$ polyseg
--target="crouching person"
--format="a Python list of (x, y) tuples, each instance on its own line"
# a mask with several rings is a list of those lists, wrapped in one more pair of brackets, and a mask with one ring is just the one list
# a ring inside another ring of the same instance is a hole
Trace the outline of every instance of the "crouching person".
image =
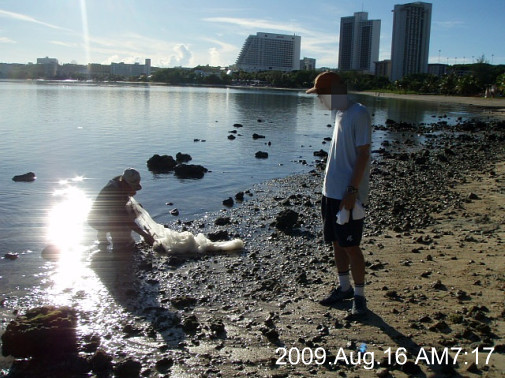
[(116, 249), (130, 249), (134, 247), (135, 243), (130, 231), (133, 231), (140, 235), (151, 246), (154, 242), (154, 238), (147, 232), (139, 227), (135, 221), (135, 217), (128, 209), (127, 205), (130, 199), (142, 188), (140, 184), (140, 175), (138, 171), (132, 168), (128, 168), (119, 176), (113, 178), (107, 184), (99, 193), (93, 205), (88, 218), (88, 222), (90, 226), (97, 230), (97, 237), (100, 244), (108, 245), (107, 233), (109, 233), (115, 250)]

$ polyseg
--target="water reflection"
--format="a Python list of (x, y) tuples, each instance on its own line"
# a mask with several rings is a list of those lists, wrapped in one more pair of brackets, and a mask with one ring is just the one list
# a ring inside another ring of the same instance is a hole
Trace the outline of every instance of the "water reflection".
[(85, 244), (86, 219), (91, 206), (91, 200), (87, 197), (86, 193), (75, 185), (83, 181), (83, 177), (76, 177), (68, 180), (60, 180), (60, 187), (52, 193), (56, 200), (49, 212), (47, 222), (47, 238), (49, 243), (46, 256), (56, 261), (56, 269), (53, 277), (53, 294), (63, 291), (67, 288), (87, 286), (83, 280), (86, 273), (86, 268), (84, 262), (85, 252), (88, 248)]
[[(50, 242), (64, 252), (63, 255), (69, 255), (82, 249), (82, 245), (84, 233), (84, 228), (88, 213), (91, 207), (91, 201), (82, 190), (74, 186), (67, 186), (67, 181), (59, 182), (66, 187), (54, 191), (53, 196), (61, 198), (53, 207), (49, 212), (48, 221), (48, 238)], [(73, 181), (82, 181), (82, 178), (78, 178)]]

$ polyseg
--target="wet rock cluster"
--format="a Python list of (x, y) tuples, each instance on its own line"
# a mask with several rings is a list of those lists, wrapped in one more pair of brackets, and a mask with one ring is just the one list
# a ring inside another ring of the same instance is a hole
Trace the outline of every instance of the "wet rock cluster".
[(25, 315), (19, 316), (14, 320), (10, 322), (2, 336), (2, 354), (6, 356), (10, 355), (19, 358), (25, 358), (32, 357), (38, 359), (48, 358), (51, 359), (57, 359), (66, 353), (76, 351), (77, 345), (77, 340), (75, 329), (77, 322), (77, 315), (74, 309), (66, 307), (61, 307), (45, 306), (47, 307), (36, 308), (28, 310)]
[(180, 152), (176, 154), (176, 160), (170, 155), (162, 155), (154, 154), (147, 162), (148, 169), (154, 173), (165, 173), (174, 172), (175, 175), (180, 178), (190, 178), (197, 179), (202, 178), (208, 169), (200, 165), (185, 164), (193, 159), (189, 154), (184, 154)]
[[(479, 170), (484, 162), (488, 162), (494, 156), (505, 136), (505, 121), (486, 123), (469, 121), (455, 125), (440, 123), (421, 126), (403, 123), (392, 123), (387, 127), (403, 133), (396, 135), (396, 140), (383, 142), (381, 148), (372, 151), (373, 162), (371, 169), (371, 203), (368, 209), (371, 233), (375, 234), (380, 233), (382, 228), (388, 228), (398, 232), (407, 231), (428, 226), (434, 223), (431, 214), (438, 213), (451, 206), (458, 206), (464, 199), (458, 198), (451, 188), (463, 181), (466, 173), (472, 170)], [(416, 134), (418, 140), (413, 139)]]

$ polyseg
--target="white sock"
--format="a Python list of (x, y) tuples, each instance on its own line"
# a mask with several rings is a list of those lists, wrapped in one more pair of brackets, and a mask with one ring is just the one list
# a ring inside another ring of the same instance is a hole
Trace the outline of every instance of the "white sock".
[(347, 272), (339, 272), (338, 275), (339, 281), (339, 285), (343, 291), (347, 291), (350, 287), (350, 282), (349, 271), (345, 271)]
[(354, 293), (355, 297), (357, 295), (365, 297), (364, 296), (364, 284), (356, 284), (354, 289)]

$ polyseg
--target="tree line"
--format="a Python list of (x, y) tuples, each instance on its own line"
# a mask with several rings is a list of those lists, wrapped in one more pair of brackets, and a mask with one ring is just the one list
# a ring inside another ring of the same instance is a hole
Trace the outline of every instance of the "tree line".
[[(375, 91), (405, 93), (452, 95), (471, 96), (483, 95), (487, 88), (495, 86), (497, 95), (505, 95), (505, 65), (494, 65), (484, 62), (480, 62), (473, 64), (448, 66), (448, 73), (440, 76), (424, 73), (408, 75), (399, 80), (392, 82), (386, 77), (372, 75), (359, 72), (339, 72), (348, 84), (349, 89), (355, 91)], [(150, 79), (151, 81), (177, 85), (182, 84), (236, 85), (302, 89), (312, 87), (315, 77), (322, 71), (304, 71), (282, 72), (278, 71), (246, 72), (242, 71), (227, 73), (208, 66), (204, 67), (200, 66), (191, 70), (180, 68), (170, 68), (157, 70)]]
[[(255, 72), (233, 71), (227, 71), (219, 67), (199, 66), (192, 68), (177, 67), (173, 68), (156, 68), (151, 76), (125, 77), (115, 75), (65, 74), (59, 73), (53, 77), (45, 77), (43, 65), (19, 65), (7, 75), (0, 73), (0, 78), (29, 79), (43, 78), (61, 80), (70, 78), (80, 80), (111, 81), (135, 81), (164, 83), (172, 85), (251, 86), (300, 89), (305, 89), (312, 86), (315, 78), (322, 70), (308, 71), (302, 70), (290, 72), (272, 71)], [(487, 88), (495, 88), (495, 95), (501, 96), (505, 95), (505, 65), (491, 65), (483, 57), (475, 63), (447, 66), (448, 73), (441, 76), (423, 73), (408, 75), (399, 80), (392, 82), (386, 77), (377, 76), (353, 71), (340, 73), (346, 81), (350, 90), (355, 91), (371, 91), (407, 93), (476, 96), (485, 94)]]

